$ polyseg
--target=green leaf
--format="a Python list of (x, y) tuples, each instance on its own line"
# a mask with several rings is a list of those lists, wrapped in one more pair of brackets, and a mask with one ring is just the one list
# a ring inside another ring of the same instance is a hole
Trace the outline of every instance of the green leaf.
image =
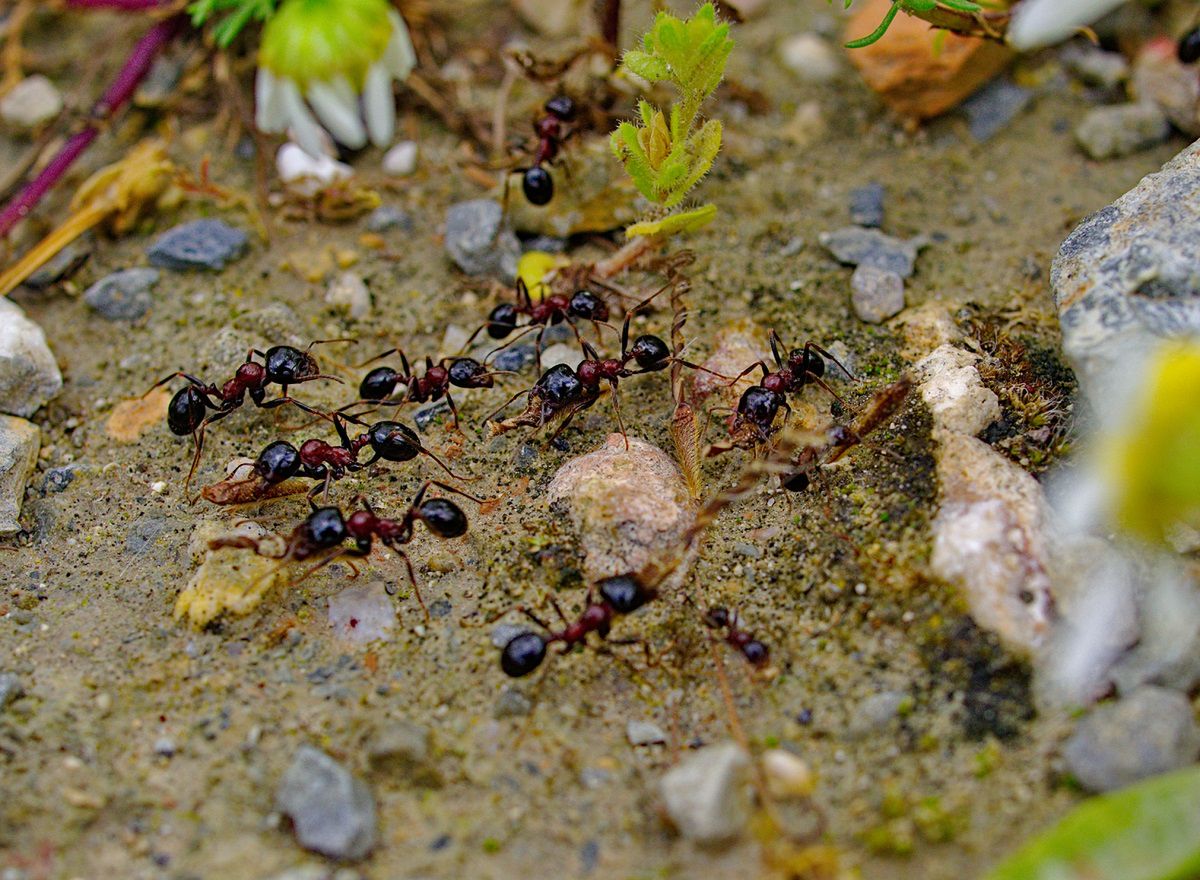
[(987, 880), (1190, 880), (1200, 875), (1200, 767), (1191, 767), (1083, 802), (1050, 830), (1036, 837), (987, 875)]
[(716, 217), (717, 209), (715, 205), (710, 204), (654, 220), (635, 223), (626, 229), (626, 236), (630, 238), (648, 235), (660, 235), (667, 236), (678, 233), (692, 232), (710, 223)]
[(219, 16), (224, 16), (214, 27), (213, 34), (219, 47), (227, 48), (251, 20), (266, 22), (275, 12), (277, 0), (196, 0), (187, 7), (193, 26), (201, 27)]

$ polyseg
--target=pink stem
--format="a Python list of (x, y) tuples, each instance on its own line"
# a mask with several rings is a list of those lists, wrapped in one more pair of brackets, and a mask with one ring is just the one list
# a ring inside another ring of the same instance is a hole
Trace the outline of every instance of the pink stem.
[(149, 70), (155, 57), (178, 33), (186, 21), (184, 16), (178, 15), (155, 24), (136, 45), (113, 82), (98, 102), (92, 107), (89, 116), (92, 121), (84, 129), (73, 135), (31, 183), (0, 212), (0, 238), (6, 236), (17, 223), (29, 214), (99, 134), (99, 125), (109, 119), (132, 95)]

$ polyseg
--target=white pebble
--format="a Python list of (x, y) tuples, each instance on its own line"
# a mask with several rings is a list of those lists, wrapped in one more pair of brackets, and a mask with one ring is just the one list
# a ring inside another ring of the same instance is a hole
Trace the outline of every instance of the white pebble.
[(327, 156), (313, 157), (296, 144), (288, 142), (279, 149), (276, 159), (277, 169), (282, 182), (290, 185), (291, 189), (303, 195), (311, 195), (327, 184), (352, 176), (353, 172), (350, 167)]
[(353, 319), (361, 319), (367, 317), (371, 310), (371, 299), (369, 291), (361, 277), (352, 272), (343, 272), (335, 276), (327, 289), (325, 297), (326, 303), (346, 310)]
[(34, 75), (26, 78), (13, 87), (0, 101), (0, 118), (13, 127), (23, 130), (34, 129), (56, 117), (63, 109), (63, 100), (57, 88), (44, 75)]
[(394, 176), (407, 176), (413, 173), (416, 167), (418, 152), (417, 142), (411, 141), (402, 141), (387, 151), (382, 160), (382, 168), (385, 173)]
[(803, 80), (817, 83), (830, 81), (838, 75), (842, 66), (838, 52), (824, 39), (812, 33), (800, 33), (787, 38), (780, 44), (779, 52), (782, 61), (785, 66)]
[(164, 481), (155, 481), (151, 486), (151, 491), (155, 494), (163, 494), (167, 487), (167, 483)]

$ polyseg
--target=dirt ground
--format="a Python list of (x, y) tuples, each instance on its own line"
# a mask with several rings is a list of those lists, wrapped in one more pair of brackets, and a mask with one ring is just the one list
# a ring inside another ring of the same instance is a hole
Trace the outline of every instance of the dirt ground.
[[(189, 503), (182, 488), (192, 446), (157, 424), (132, 443), (112, 439), (105, 427), (113, 407), (176, 368), (223, 380), (249, 345), (355, 336), (358, 346), (324, 348), (334, 368), (400, 342), (412, 354), (436, 351), (447, 323), (475, 327), (492, 303), (448, 264), (439, 229), (449, 203), (484, 194), (458, 167), (457, 141), (436, 120), (410, 112), (402, 121), (422, 146), (416, 175), (380, 193), (413, 217), (412, 229), (385, 231), (382, 251), (363, 244), (364, 219), (342, 224), (275, 220), (269, 244), (255, 236), (248, 254), (219, 273), (162, 273), (149, 314), (132, 325), (105, 321), (78, 294), (111, 271), (141, 264), (156, 232), (201, 215), (252, 228), (245, 212), (196, 200), (118, 241), (100, 237), (90, 260), (66, 286), (12, 296), (45, 330), (65, 376), (64, 392), (34, 417), (43, 433), (43, 454), (24, 504), (25, 532), (0, 555), (0, 671), (15, 672), (28, 692), (0, 715), (0, 864), (19, 877), (262, 880), (310, 859), (272, 810), (277, 783), (300, 743), (319, 745), (368, 781), (378, 803), (381, 846), (355, 869), (366, 877), (743, 877), (769, 874), (770, 834), (707, 850), (678, 839), (661, 820), (656, 781), (689, 748), (730, 738), (730, 717), (694, 610), (668, 601), (619, 623), (620, 633), (676, 646), (673, 663), (648, 668), (635, 650), (624, 661), (590, 651), (557, 658), (538, 680), (508, 681), (482, 621), (515, 601), (535, 602), (549, 591), (577, 611), (584, 597), (571, 523), (545, 506), (544, 487), (568, 456), (594, 449), (614, 426), (605, 405), (567, 432), (568, 454), (537, 444), (535, 456), (519, 455), (522, 437), (486, 441), (473, 426), (533, 377), (528, 373), (459, 401), (470, 435), (453, 467), (480, 476), (471, 490), (487, 495), (529, 481), (487, 516), (473, 511), (467, 537), (442, 543), (420, 531), (411, 552), (432, 619), (424, 620), (395, 557), (374, 556), (356, 583), (342, 564), (269, 597), (256, 612), (197, 631), (172, 620), (174, 600), (196, 566), (187, 545), (198, 521), (251, 517), (285, 534), (304, 514), (300, 498), (231, 513)], [(723, 655), (739, 717), (754, 748), (793, 748), (818, 774), (814, 802), (843, 869), (868, 878), (971, 878), (1068, 807), (1077, 796), (1058, 779), (1054, 754), (1062, 723), (1033, 712), (1027, 668), (972, 625), (953, 594), (925, 574), (936, 488), (927, 414), (914, 398), (890, 426), (798, 498), (766, 490), (721, 516), (688, 583), (698, 601), (733, 605), (770, 646), (780, 675), (757, 681), (734, 653)], [(907, 366), (898, 327), (862, 324), (849, 308), (849, 274), (817, 244), (818, 233), (847, 224), (848, 191), (876, 179), (888, 188), (886, 232), (934, 235), (908, 286), (908, 308), (941, 302), (968, 333), (1002, 325), (1029, 354), (1047, 388), (1069, 395), (1072, 385), (1059, 357), (1047, 273), (1058, 243), (1080, 218), (1112, 201), (1183, 146), (1180, 138), (1126, 159), (1093, 164), (1079, 154), (1070, 131), (1091, 100), (1063, 76), (1042, 76), (1053, 55), (1027, 60), (1022, 70), (1042, 83), (1030, 108), (982, 145), (954, 115), (907, 134), (848, 69), (829, 84), (802, 84), (777, 61), (775, 42), (832, 15), (825, 2), (781, 3), (736, 30), (730, 77), (766, 96), (770, 109), (752, 114), (726, 94), (709, 111), (725, 120), (728, 146), (700, 194), (720, 206), (717, 222), (690, 239), (693, 355), (710, 352), (722, 328), (746, 316), (792, 340), (842, 341), (857, 360), (861, 380), (838, 387), (857, 406)], [(138, 28), (109, 16), (72, 27), (63, 17), (42, 20), (30, 40), (65, 89), (92, 90), (82, 59), (104, 47), (107, 73)], [(230, 151), (205, 102), (189, 95), (170, 113), (136, 115), (173, 130), (172, 159), (193, 170), (210, 154), (214, 181), (252, 190), (254, 164)], [(348, 586), (378, 580), (398, 585), (392, 640), (359, 645), (339, 637), (328, 622), (328, 599)], [(370, 318), (354, 322), (324, 303), (325, 281), (307, 281), (291, 267), (321, 249), (350, 252), (375, 301)], [(198, 482), (209, 482), (232, 456), (253, 453), (280, 433), (268, 412), (243, 411), (212, 428)], [(401, 719), (429, 729), (434, 747), (420, 778), (370, 770), (366, 744)], [(669, 449), (667, 379), (655, 375), (622, 388), (630, 432)], [(472, 3), (449, 19), (451, 46), (493, 47), (522, 29), (504, 5)], [(384, 510), (400, 510), (430, 468), (422, 463), (350, 478), (336, 490), (343, 502), (362, 489)], [(784, 135), (797, 105), (818, 102), (825, 126), (803, 147)], [(102, 139), (84, 163), (92, 168), (118, 157), (137, 135), (129, 122)], [(904, 695), (901, 712), (879, 724), (864, 720), (864, 702), (883, 692)], [(670, 745), (630, 746), (628, 720), (651, 720), (670, 733)], [(733, 454), (706, 468), (709, 489), (730, 483), (742, 461)], [(302, 397), (317, 406), (339, 406), (347, 389), (313, 383)], [(62, 217), (78, 176), (38, 212), (44, 224)], [(533, 701), (531, 715), (496, 718), (511, 689)], [(62, 492), (47, 490), (45, 471), (70, 465), (74, 478)], [(452, 440), (440, 419), (423, 439), (444, 454)], [(1014, 415), (1007, 448), (1037, 468), (1013, 437), (1033, 429)], [(647, 22), (646, 4), (630, 4), (629, 35)], [(485, 107), (495, 82), (472, 87), (470, 98)], [(377, 177), (378, 155), (368, 151), (354, 163)], [(531, 107), (539, 92), (523, 85), (513, 103)], [(658, 311), (648, 324), (665, 333), (671, 316)]]

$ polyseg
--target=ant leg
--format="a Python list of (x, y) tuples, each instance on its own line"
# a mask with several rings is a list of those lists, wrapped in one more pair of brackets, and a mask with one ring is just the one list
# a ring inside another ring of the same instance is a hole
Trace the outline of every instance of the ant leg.
[(519, 605), (516, 609), (543, 629), (549, 633), (554, 632), (548, 624), (547, 624), (524, 605)]
[(449, 429), (454, 432), (465, 437), (459, 426), (459, 415), (451, 393), (448, 389), (445, 397), (452, 415), (452, 421)]
[(528, 398), (531, 392), (528, 388), (515, 394), (504, 404), (482, 420), (480, 424), (485, 424), (490, 421), (523, 395)]
[(734, 385), (737, 381), (751, 373), (757, 368), (762, 370), (764, 378), (771, 373), (761, 360), (750, 365), (735, 376), (728, 382), (728, 386)]
[(553, 595), (547, 595), (547, 598), (554, 610), (564, 625), (565, 626), (570, 626), (570, 621), (564, 613), (556, 599)]
[(388, 545), (400, 558), (404, 563), (416, 597), (422, 609), (427, 623), (431, 620), (431, 616), (424, 600), (417, 582), (412, 564), (406, 553), (393, 543)]
[(353, 366), (356, 369), (360, 369), (376, 361), (381, 360), (393, 354), (400, 352), (402, 353), (398, 347), (393, 347)]
[(539, 330), (535, 344), (535, 367), (538, 374), (541, 375), (543, 371), (541, 358), (544, 336), (549, 325), (544, 323)]
[(815, 351), (820, 355), (836, 364), (852, 381), (856, 378), (853, 375), (841, 362), (826, 349), (813, 342), (810, 341), (805, 344), (805, 351), (810, 350)]
[(420, 449), (420, 454), (426, 455), (438, 464), (451, 478), (466, 482), (470, 482), (479, 479), (475, 477), (465, 476), (456, 473), (447, 466), (437, 455), (423, 445)]
[(778, 368), (782, 369), (784, 365), (784, 360), (781, 356), (780, 352), (780, 348), (783, 344), (781, 339), (776, 330), (772, 329), (769, 334), (769, 339), (772, 356)]
[(206, 405), (216, 407), (208, 399), (208, 397), (215, 394), (215, 390), (197, 378), (183, 371), (177, 371), (172, 373), (155, 383), (141, 395), (141, 399), (145, 397), (152, 391), (176, 378), (185, 378), (189, 383), (200, 391), (205, 401)]
[(448, 492), (459, 495), (472, 501), (479, 504), (483, 504), (487, 503), (487, 499), (483, 499), (457, 488), (437, 480), (428, 480), (423, 484), (413, 502), (413, 506), (418, 506), (426, 490), (431, 486), (435, 486)]
[(623, 419), (620, 406), (618, 390), (618, 382), (614, 379), (610, 381), (613, 406), (618, 425), (624, 439), (626, 452), (630, 450), (629, 440)]
[(511, 346), (524, 336), (541, 326), (536, 324), (531, 324), (521, 328), (519, 333), (515, 336), (505, 341), (504, 344), (488, 352), (483, 358), (484, 364), (495, 354)]
[(192, 463), (185, 481), (185, 494), (190, 493), (190, 482), (198, 466), (202, 454), (204, 435), (207, 426), (230, 415), (234, 410), (220, 410), (203, 420), (193, 433), (195, 448)]

